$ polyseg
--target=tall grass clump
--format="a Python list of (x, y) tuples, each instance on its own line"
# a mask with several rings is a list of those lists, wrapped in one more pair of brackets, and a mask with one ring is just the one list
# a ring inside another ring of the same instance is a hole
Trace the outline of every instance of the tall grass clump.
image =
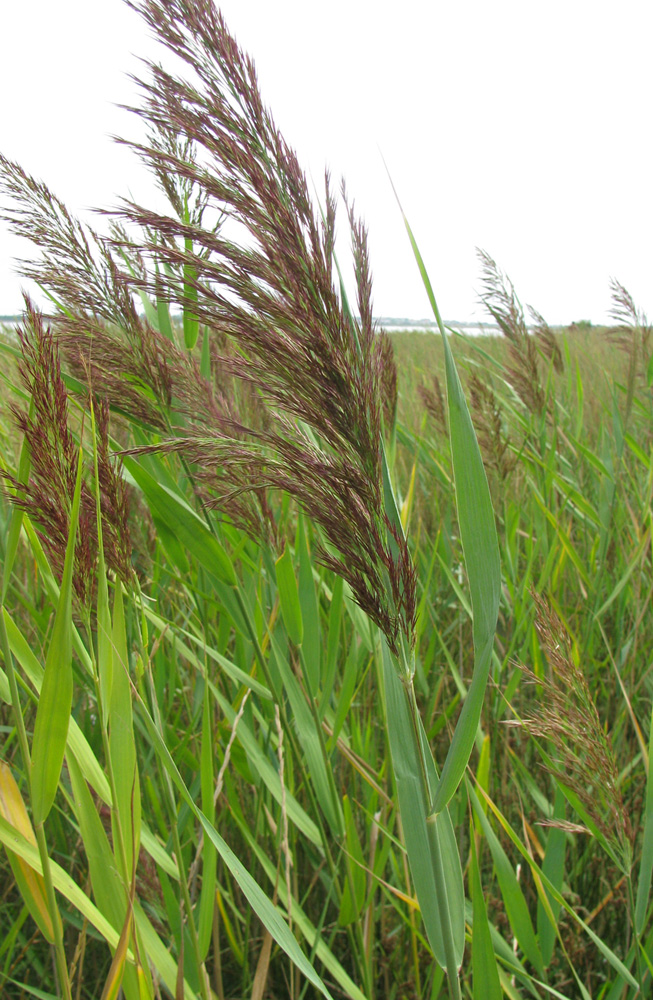
[[(374, 900), (392, 844), (405, 844), (430, 949), (457, 997), (465, 944), (463, 876), (449, 808), (471, 753), (487, 677), (498, 595), (498, 561), (486, 479), (451, 356), (447, 376), (461, 517), (475, 612), (476, 674), (440, 779), (430, 750), (414, 688), (417, 584), (391, 469), (397, 375), (389, 342), (374, 326), (366, 232), (343, 192), (351, 235), (356, 292), (355, 315), (334, 268), (336, 203), (327, 176), (321, 217), (314, 210), (303, 173), (260, 98), (253, 62), (242, 54), (210, 1), (133, 3), (163, 44), (188, 66), (188, 78), (148, 63), (140, 115), (148, 125), (150, 141), (135, 147), (169, 199), (169, 215), (125, 201), (105, 239), (74, 218), (48, 188), (5, 157), (0, 161), (7, 222), (41, 250), (24, 269), (57, 304), (50, 327), (28, 301), (17, 365), (31, 409), (14, 409), (23, 440), (19, 470), (4, 473), (11, 502), (5, 596), (23, 532), (57, 616), (43, 667), (26, 642), (35, 616), (4, 606), (3, 648), (13, 724), (21, 739), (12, 767), (24, 776), (24, 789), (12, 792), (32, 808), (39, 836), (38, 859), (8, 810), (2, 832), (14, 869), (35, 873), (18, 884), (25, 905), (53, 930), (58, 988), (66, 997), (80, 991), (88, 922), (109, 943), (110, 966), (94, 971), (104, 995), (155, 995), (162, 984), (177, 995), (224, 993), (219, 926), (230, 942), (245, 987), (258, 995), (281, 974), (292, 996), (300, 990), (298, 971), (327, 996), (335, 983), (350, 996), (375, 993), (378, 958), (373, 947)], [(383, 790), (366, 765), (361, 772), (368, 791), (357, 820), (349, 781), (337, 769), (359, 759), (342, 728), (365, 673), (382, 694), (377, 713), (394, 763), (395, 789)], [(143, 498), (153, 522), (156, 567), (150, 580), (132, 565), (126, 484)], [(237, 733), (244, 772), (262, 793), (253, 832), (227, 777)], [(76, 870), (88, 872), (85, 893), (50, 859), (78, 831)], [(323, 890), (314, 905), (296, 880), (305, 852)], [(108, 456), (108, 408), (120, 419), (122, 469)], [(227, 812), (236, 807), (235, 844), (222, 837), (216, 812), (224, 786)], [(384, 865), (362, 855), (357, 828), (368, 823)], [(80, 928), (60, 907), (55, 889), (85, 918)], [(413, 914), (408, 916), (417, 980), (422, 976)], [(274, 973), (273, 947), (290, 957), (288, 972)], [(264, 938), (257, 947), (245, 901), (260, 921)], [(332, 928), (340, 926), (350, 944), (346, 960)], [(174, 957), (164, 947), (166, 925), (175, 938)], [(480, 504), (481, 528), (469, 517), (473, 502)], [(28, 733), (32, 699), (37, 700), (33, 734)], [(410, 898), (388, 883), (390, 899)], [(45, 823), (57, 801), (57, 823)]]
[[(489, 905), (491, 919), (507, 920), (519, 948), (564, 996), (625, 995), (650, 993), (647, 930), (651, 871), (648, 721), (650, 715), (651, 579), (650, 537), (652, 374), (649, 325), (621, 284), (613, 282), (615, 328), (594, 329), (586, 324), (551, 331), (535, 310), (529, 326), (513, 286), (487, 254), (482, 253), (483, 303), (497, 324), (498, 336), (466, 340), (463, 360), (472, 413), (495, 504), (501, 558), (503, 590), (484, 725), (476, 789), (470, 788), (477, 839), (488, 844), (500, 906)], [(400, 334), (394, 341), (405, 387), (424, 385), (422, 415), (399, 394), (400, 434), (407, 451), (402, 460), (413, 489), (412, 517), (437, 544), (435, 559), (443, 576), (432, 600), (440, 610), (435, 648), (445, 656), (459, 689), (464, 685), (464, 649), (470, 633), (466, 617), (450, 600), (446, 588), (454, 587), (464, 601), (453, 508), (451, 465), (433, 383), (441, 364), (424, 365), (426, 349)], [(434, 577), (433, 555), (425, 545), (417, 571)], [(604, 965), (622, 955), (626, 970), (610, 975)], [(510, 869), (511, 856), (519, 863), (518, 879)]]
[[(54, 303), (47, 318), (28, 299), (16, 342), (5, 343), (9, 404), (3, 438), (0, 837), (5, 849), (0, 983), (7, 996), (118, 997), (374, 997), (631, 996), (650, 993), (652, 831), (646, 719), (650, 713), (651, 366), (649, 329), (622, 286), (614, 286), (619, 327), (603, 347), (625, 358), (624, 380), (615, 371), (588, 400), (585, 354), (533, 312), (530, 327), (512, 285), (487, 254), (481, 255), (485, 302), (503, 342), (460, 343), (461, 381), (425, 267), (407, 221), (407, 233), (438, 324), (439, 362), (419, 373), (424, 412), (418, 410), (406, 342), (376, 328), (366, 230), (344, 188), (337, 198), (327, 175), (321, 206), (313, 203), (302, 169), (261, 98), (255, 71), (210, 0), (139, 0), (133, 4), (179, 69), (145, 62), (138, 113), (148, 138), (132, 147), (157, 181), (168, 208), (158, 210), (126, 199), (111, 213), (107, 236), (78, 220), (44, 183), (1, 155), (2, 218), (37, 249), (22, 267)], [(355, 297), (350, 303), (334, 253), (337, 212), (343, 210), (350, 231)]]

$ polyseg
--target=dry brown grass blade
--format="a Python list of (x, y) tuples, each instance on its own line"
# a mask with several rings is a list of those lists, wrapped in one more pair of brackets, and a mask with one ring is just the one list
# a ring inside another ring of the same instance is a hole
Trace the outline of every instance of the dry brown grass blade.
[(265, 992), (270, 963), (272, 944), (272, 937), (268, 930), (264, 930), (263, 941), (259, 955), (253, 980), (251, 1000), (263, 1000)]

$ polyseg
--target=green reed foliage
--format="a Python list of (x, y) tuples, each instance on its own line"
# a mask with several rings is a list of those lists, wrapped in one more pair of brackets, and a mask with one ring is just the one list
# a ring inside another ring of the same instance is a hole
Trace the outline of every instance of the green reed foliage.
[[(374, 328), (366, 233), (343, 191), (352, 240), (357, 302), (348, 304), (333, 254), (336, 204), (327, 179), (322, 211), (315, 212), (301, 169), (262, 102), (254, 71), (209, 0), (143, 0), (135, 5), (187, 74), (148, 63), (141, 86), (149, 140), (136, 148), (169, 199), (168, 215), (125, 201), (105, 239), (74, 218), (46, 186), (8, 159), (0, 160), (5, 219), (40, 249), (25, 269), (55, 301), (51, 329), (28, 303), (20, 348), (6, 344), (24, 379), (12, 387), (23, 444), (17, 463), (7, 441), (3, 459), (9, 508), (3, 508), (2, 716), (5, 766), (0, 771), (0, 832), (14, 874), (0, 905), (2, 990), (17, 997), (36, 987), (62, 996), (312, 996), (620, 996), (650, 993), (651, 799), (647, 732), (651, 635), (651, 368), (648, 326), (623, 287), (615, 284), (616, 328), (611, 344), (584, 329), (561, 337), (533, 310), (530, 327), (512, 286), (487, 253), (481, 256), (485, 305), (502, 332), (501, 343), (457, 342), (466, 371), (461, 382), (420, 253), (407, 230), (441, 333), (420, 341), (425, 410), (418, 405), (408, 335), (392, 344)], [(30, 759), (36, 756), (46, 794), (34, 799)], [(55, 721), (56, 755), (43, 736), (46, 715)], [(73, 686), (54, 684), (58, 671), (72, 672)]]
[[(446, 807), (462, 778), (488, 674), (483, 666), (468, 703), (472, 713), (439, 782), (414, 693), (415, 573), (399, 516), (381, 431), (394, 420), (395, 366), (383, 337), (375, 332), (365, 231), (348, 203), (359, 319), (332, 280), (336, 206), (327, 179), (322, 224), (317, 222), (299, 166), (260, 100), (253, 64), (241, 54), (212, 4), (198, 0), (192, 4), (148, 2), (135, 5), (167, 47), (189, 65), (198, 84), (151, 63), (140, 113), (152, 129), (152, 142), (137, 148), (169, 197), (173, 214), (160, 217), (130, 202), (120, 214), (141, 233), (137, 240), (116, 224), (109, 242), (84, 229), (45, 186), (3, 159), (3, 187), (13, 201), (7, 219), (43, 248), (43, 261), (28, 268), (58, 303), (57, 339), (76, 378), (131, 419), (137, 444), (126, 467), (144, 495), (169, 554), (187, 571), (190, 552), (207, 572), (206, 585), (231, 607), (237, 632), (251, 644), (269, 696), (283, 709), (286, 735), (308, 776), (320, 811), (320, 841), (328, 868), (336, 875), (326, 831), (344, 846), (345, 818), (318, 705), (326, 708), (318, 664), (304, 636), (320, 624), (306, 537), (300, 533), (300, 594), (288, 545), (277, 555), (285, 528), (275, 516), (269, 491), (283, 491), (297, 502), (315, 525), (315, 551), (319, 564), (341, 577), (363, 617), (375, 659), (383, 652), (389, 729), (407, 850), (431, 947), (447, 971), (451, 996), (460, 996), (458, 973), (464, 950), (464, 895), (459, 855)], [(111, 852), (92, 816), (80, 769), (71, 763), (72, 796), (97, 902), (120, 935), (103, 992), (112, 996), (127, 971), (125, 990), (151, 992), (144, 929), (134, 913), (141, 807), (135, 749), (121, 583), (117, 581), (112, 623), (105, 580), (104, 537), (121, 537), (116, 509), (103, 509), (95, 434), (97, 545), (76, 548), (73, 527), (62, 587), (68, 643), (72, 642), (72, 558), (81, 551), (74, 582), (86, 639), (79, 637), (95, 686), (109, 788), (113, 851), (122, 883), (122, 899), (108, 897), (99, 882)], [(179, 878), (180, 932), (192, 957), (191, 988), (209, 996), (204, 960), (208, 908), (200, 906), (203, 926), (197, 927), (176, 816), (178, 794), (201, 826), (201, 842), (211, 842), (270, 935), (312, 983), (329, 995), (271, 902), (197, 806), (170, 753), (146, 660), (146, 617), (136, 633), (145, 691), (133, 691), (151, 750), (158, 762)], [(37, 424), (20, 417), (39, 477), (32, 486), (8, 479), (26, 516), (33, 520), (57, 563), (56, 498), (66, 520), (70, 477), (52, 461), (38, 430), (53, 426), (55, 455), (70, 452), (65, 393), (54, 361), (58, 403)], [(285, 629), (284, 646), (271, 631), (259, 636), (258, 611), (244, 591), (213, 509), (258, 543), (264, 566), (275, 560), (274, 583)], [(33, 803), (39, 827), (52, 804), (69, 727), (71, 683), (56, 689), (60, 701), (52, 707), (47, 662), (37, 712), (34, 752), (50, 763), (47, 810)], [(151, 475), (155, 454), (179, 454), (189, 485), (203, 505), (203, 521), (165, 475)], [(472, 473), (487, 496), (485, 477), (468, 415), (460, 442), (454, 437), (454, 459), (468, 476), (471, 451)], [(53, 343), (41, 326), (21, 334), (22, 366)], [(58, 750), (49, 758), (39, 726), (45, 704), (58, 725)], [(222, 218), (237, 219), (254, 242), (253, 250), (222, 236)], [(355, 873), (348, 864), (345, 883), (335, 888), (340, 910), (355, 887)], [(467, 409), (451, 362), (452, 415)], [(219, 374), (250, 392), (224, 393), (213, 380), (212, 361)], [(177, 344), (169, 307), (182, 305), (183, 339)], [(140, 587), (129, 571), (122, 573), (137, 609), (142, 599)], [(131, 296), (137, 288), (145, 308), (145, 320), (136, 313)], [(211, 335), (228, 349), (211, 359)], [(31, 373), (35, 385), (47, 380), (35, 362)], [(92, 844), (100, 845), (104, 863), (92, 863)], [(368, 955), (362, 971), (367, 990), (372, 988)], [(97, 597), (94, 601), (93, 558), (99, 559)], [(192, 356), (203, 329), (202, 359)], [(95, 650), (91, 609), (94, 604), (98, 638)], [(182, 988), (186, 962), (179, 966), (177, 992)], [(202, 224), (211, 211), (218, 224)], [(354, 943), (361, 930), (350, 924)]]

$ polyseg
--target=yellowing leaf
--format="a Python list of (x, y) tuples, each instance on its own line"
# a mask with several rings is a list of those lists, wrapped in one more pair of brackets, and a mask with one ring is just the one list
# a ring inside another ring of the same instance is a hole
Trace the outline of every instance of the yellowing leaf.
[[(25, 861), (7, 848), (7, 853), (17, 885), (30, 913), (49, 943), (54, 943), (54, 933), (52, 921), (47, 904), (45, 885), (42, 875), (36, 871)], [(7, 764), (0, 760), (0, 815), (31, 844), (36, 848), (37, 844), (31, 823), (19, 789)]]

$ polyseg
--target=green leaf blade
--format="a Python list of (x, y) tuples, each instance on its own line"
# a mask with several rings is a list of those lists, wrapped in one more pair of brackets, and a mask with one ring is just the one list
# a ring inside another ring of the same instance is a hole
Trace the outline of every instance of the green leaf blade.
[(283, 620), (289, 637), (294, 644), (298, 646), (302, 645), (304, 634), (303, 619), (297, 583), (294, 570), (292, 558), (289, 548), (285, 547), (283, 553), (276, 561), (275, 566), (278, 590)]
[(83, 455), (80, 449), (76, 484), (71, 513), (68, 541), (58, 604), (42, 682), (33, 734), (31, 770), (31, 789), (34, 821), (37, 826), (45, 821), (53, 804), (60, 776), (68, 733), (73, 693), (72, 652), (72, 595), (74, 559), (81, 493)]

